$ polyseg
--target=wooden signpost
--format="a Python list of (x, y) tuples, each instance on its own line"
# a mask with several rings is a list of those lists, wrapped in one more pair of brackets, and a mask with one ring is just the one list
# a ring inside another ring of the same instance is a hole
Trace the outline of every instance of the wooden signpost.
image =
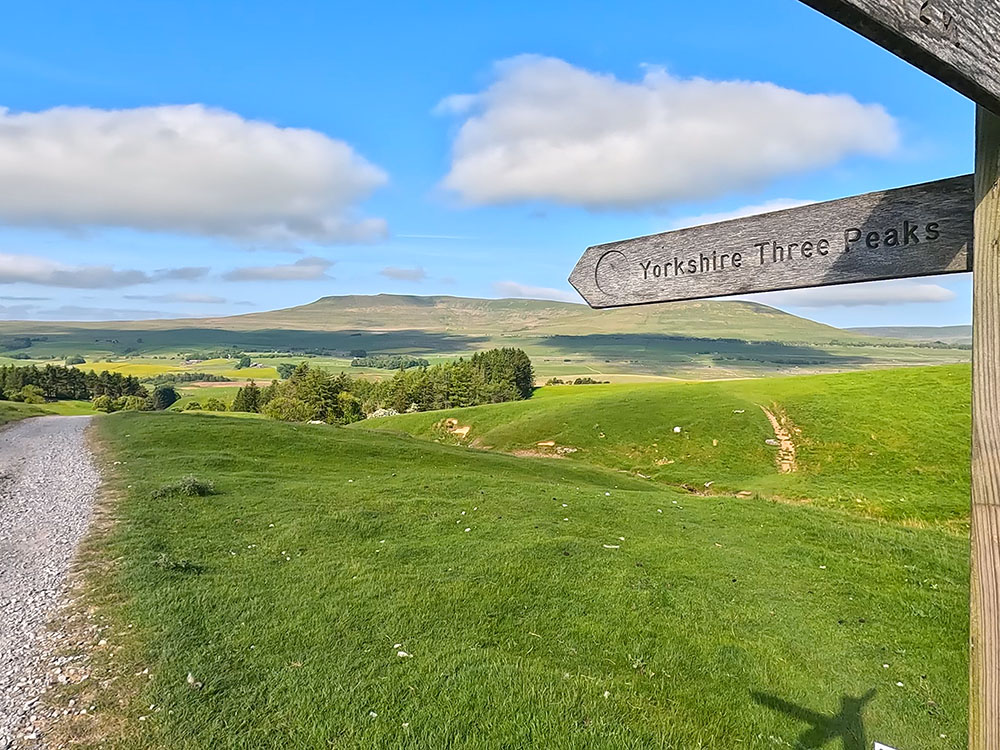
[(801, 0), (806, 4), (850, 28), (945, 83), (984, 107), (1000, 115), (1000, 13), (995, 0)]
[(591, 247), (587, 249), (570, 276), (570, 282), (593, 308), (602, 308), (875, 280), (970, 271), (975, 201), (973, 175), (966, 176), (865, 195)]
[[(976, 124), (976, 163), (971, 199), (969, 176), (588, 248), (569, 279), (590, 305), (599, 308), (969, 270), (973, 271), (973, 347), (970, 628), (970, 749), (1000, 750), (1000, 0), (801, 0), (808, 5), (851, 28), (969, 97), (979, 105)], [(970, 211), (974, 217), (970, 248)]]

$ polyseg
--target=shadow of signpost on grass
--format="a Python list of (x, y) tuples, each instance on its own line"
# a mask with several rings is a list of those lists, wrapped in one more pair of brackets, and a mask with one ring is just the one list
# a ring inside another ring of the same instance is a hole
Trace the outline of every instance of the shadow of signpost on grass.
[(869, 750), (869, 744), (864, 727), (862, 713), (867, 703), (874, 698), (877, 689), (873, 688), (860, 697), (845, 695), (841, 697), (840, 712), (834, 715), (826, 715), (789, 702), (775, 696), (754, 691), (752, 695), (755, 702), (770, 709), (781, 712), (810, 725), (798, 738), (797, 747), (810, 750), (821, 748), (840, 738), (842, 750)]

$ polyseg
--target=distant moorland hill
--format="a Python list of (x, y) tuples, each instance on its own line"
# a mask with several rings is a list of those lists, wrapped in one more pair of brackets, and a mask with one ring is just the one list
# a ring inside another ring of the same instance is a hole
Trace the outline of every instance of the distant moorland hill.
[[(0, 355), (38, 361), (83, 358), (87, 363), (113, 363), (116, 369), (142, 367), (145, 375), (185, 367), (187, 361), (219, 358), (219, 352), (238, 352), (270, 358), (260, 366), (277, 366), (277, 357), (319, 357), (315, 364), (332, 368), (346, 368), (359, 353), (412, 355), (430, 359), (459, 357), (502, 345), (523, 348), (533, 360), (539, 377), (640, 377), (723, 378), (783, 372), (823, 372), (875, 367), (962, 362), (970, 355), (957, 344), (905, 341), (838, 329), (757, 303), (741, 301), (700, 301), (596, 311), (582, 304), (526, 299), (481, 299), (441, 296), (377, 295), (326, 296), (310, 304), (279, 310), (225, 317), (114, 322), (0, 322)], [(272, 369), (254, 373), (258, 378), (274, 377)], [(232, 363), (220, 362), (219, 374), (228, 373)]]
[(828, 342), (842, 340), (865, 341), (865, 335), (843, 331), (757, 303), (738, 301), (698, 301), (597, 311), (582, 304), (529, 299), (486, 299), (455, 297), (380, 294), (329, 296), (305, 305), (271, 311), (213, 318), (169, 319), (120, 322), (0, 322), (0, 333), (78, 329), (154, 330), (199, 328), (236, 331), (265, 330), (336, 331), (399, 331), (406, 330), (494, 335), (508, 333), (573, 335), (603, 333), (648, 333), (709, 338), (735, 338), (763, 341)]

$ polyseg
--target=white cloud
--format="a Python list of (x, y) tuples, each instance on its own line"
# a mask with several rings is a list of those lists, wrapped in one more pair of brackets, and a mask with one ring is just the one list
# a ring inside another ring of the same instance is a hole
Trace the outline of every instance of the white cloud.
[(438, 111), (466, 116), (454, 141), (452, 167), (442, 183), (470, 203), (487, 204), (540, 199), (595, 208), (640, 206), (716, 196), (730, 190), (750, 188), (780, 176), (828, 166), (854, 154), (886, 156), (898, 148), (899, 134), (895, 122), (880, 105), (864, 105), (847, 95), (805, 94), (769, 83), (676, 78), (660, 68), (648, 68), (641, 81), (631, 82), (578, 68), (562, 60), (536, 56), (520, 56), (496, 64), (496, 81), (480, 94), (449, 97), (438, 106)]
[(66, 229), (93, 227), (116, 227), (217, 236), (268, 243), (289, 243), (301, 240), (322, 243), (371, 239), (385, 234), (384, 220), (358, 217), (357, 204), (387, 180), (383, 171), (364, 160), (347, 144), (312, 130), (278, 127), (266, 122), (247, 120), (232, 112), (195, 105), (110, 110), (72, 107), (17, 113), (0, 107), (0, 223)]
[(411, 281), (416, 282), (424, 280), (427, 274), (422, 267), (411, 268), (385, 267), (379, 273), (383, 276), (395, 280)]
[(184, 293), (169, 293), (171, 294), (153, 295), (124, 295), (124, 299), (164, 303), (222, 304), (228, 302), (225, 298), (213, 295)]
[(187, 267), (157, 270), (151, 273), (132, 269), (118, 269), (105, 265), (71, 265), (31, 255), (0, 253), (0, 284), (25, 283), (67, 288), (109, 289), (168, 280), (192, 280), (204, 276), (209, 269), (198, 267)]
[(556, 301), (581, 302), (579, 295), (571, 291), (554, 288), (541, 287), (521, 284), (513, 281), (500, 281), (493, 284), (495, 293), (505, 297), (552, 300)]
[(282, 264), (270, 266), (257, 266), (236, 268), (223, 275), (224, 279), (230, 281), (256, 281), (265, 280), (288, 281), (303, 281), (330, 278), (325, 272), (334, 265), (332, 261), (318, 257), (306, 257), (289, 264)]
[(778, 198), (759, 204), (745, 206), (728, 212), (708, 213), (675, 219), (672, 223), (671, 229), (679, 229), (710, 224), (798, 207), (814, 203), (814, 201), (794, 199)]
[(153, 310), (92, 307), (73, 305), (65, 305), (54, 308), (43, 309), (36, 306), (6, 307), (0, 306), (0, 319), (9, 320), (96, 321), (119, 320), (129, 320), (159, 318), (178, 317), (177, 315)]
[(773, 292), (747, 296), (742, 298), (780, 307), (818, 308), (837, 307), (883, 306), (917, 303), (942, 303), (954, 300), (957, 296), (953, 291), (938, 284), (906, 280), (883, 281)]

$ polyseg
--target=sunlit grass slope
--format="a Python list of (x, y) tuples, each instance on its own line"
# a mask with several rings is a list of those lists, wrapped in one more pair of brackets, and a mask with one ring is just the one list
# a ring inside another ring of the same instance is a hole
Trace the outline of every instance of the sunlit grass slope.
[[(843, 727), (861, 721), (868, 737), (899, 747), (964, 748), (966, 741), (967, 543), (944, 530), (903, 528), (816, 507), (693, 496), (582, 463), (515, 458), (367, 431), (184, 415), (136, 413), (107, 416), (99, 422), (118, 519), (102, 555), (116, 561), (115, 574), (94, 576), (96, 616), (109, 617), (108, 649), (125, 646), (116, 690), (95, 693), (97, 715), (124, 714), (122, 736), (105, 740), (117, 748), (686, 748), (791, 748), (810, 725), (773, 708), (782, 700), (832, 717), (845, 699), (876, 691), (861, 715), (843, 717)], [(207, 497), (156, 496), (157, 488), (190, 474), (215, 482), (218, 493)], [(573, 396), (538, 401), (569, 406)], [(124, 709), (116, 698), (138, 690)], [(204, 687), (191, 689), (188, 673)]]
[[(752, 491), (786, 499), (804, 499), (845, 507), (871, 516), (918, 521), (960, 521), (968, 516), (970, 417), (970, 371), (968, 366), (956, 366), (726, 382), (557, 387), (539, 389), (530, 401), (368, 420), (355, 427), (403, 431), (428, 439), (470, 444), (509, 452), (530, 451), (552, 454), (559, 446), (578, 449), (566, 455), (568, 462), (596, 464), (710, 492)], [(765, 443), (776, 436), (761, 406), (787, 419), (796, 448), (797, 472), (779, 474), (776, 448)], [(442, 423), (450, 417), (471, 428), (462, 441), (449, 434)], [(552, 441), (553, 447), (537, 445)]]

